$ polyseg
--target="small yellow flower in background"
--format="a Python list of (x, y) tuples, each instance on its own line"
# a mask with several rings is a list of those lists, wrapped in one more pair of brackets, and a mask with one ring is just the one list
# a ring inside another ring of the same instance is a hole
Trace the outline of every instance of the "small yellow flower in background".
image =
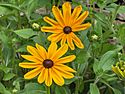
[(115, 66), (112, 66), (112, 69), (118, 76), (123, 77), (125, 78), (125, 62), (121, 61), (119, 62), (117, 62)]
[[(25, 74), (24, 77), (26, 79), (31, 79), (37, 76), (38, 75), (39, 75), (38, 77), (38, 81), (39, 83), (43, 83), (45, 80), (45, 84), (48, 86), (50, 86), (52, 84), (52, 80), (58, 85), (62, 86), (64, 83), (64, 78), (69, 79), (74, 77), (74, 74), (73, 76), (72, 72), (76, 72), (76, 71), (69, 67), (63, 64), (66, 63), (73, 61), (76, 57), (75, 55), (65, 56), (67, 57), (62, 57), (68, 50), (68, 46), (69, 45), (65, 44), (58, 49), (57, 48), (57, 44), (55, 43), (51, 43), (51, 44), (48, 49), (48, 51), (47, 51), (41, 46), (37, 44), (36, 43), (36, 48), (31, 46), (27, 46), (27, 51), (32, 55), (20, 55), (24, 58), (32, 62), (25, 62), (19, 63), (19, 66), (25, 68), (34, 68), (34, 69)], [(63, 58), (60, 58), (61, 57)]]
[(94, 34), (94, 35), (91, 36), (93, 40), (97, 40), (98, 38), (98, 36)]
[(39, 29), (40, 27), (40, 25), (36, 23), (33, 23), (32, 26), (33, 29)]
[(63, 11), (61, 12), (58, 7), (54, 6), (53, 6), (52, 10), (53, 14), (55, 17), (56, 21), (46, 16), (45, 18), (44, 16), (44, 21), (45, 21), (51, 25), (52, 25), (51, 27), (43, 26), (41, 29), (41, 31), (46, 32), (50, 32), (55, 34), (50, 35), (48, 38), (49, 42), (50, 41), (58, 42), (61, 41), (61, 45), (64, 45), (66, 41), (67, 42), (69, 47), (70, 47), (72, 51), (73, 49), (74, 51), (75, 47), (73, 43), (75, 43), (75, 45), (79, 48), (84, 48), (84, 46), (81, 41), (74, 33), (75, 32), (76, 32), (87, 29), (88, 28), (92, 25), (89, 23), (82, 24), (82, 23), (87, 17), (89, 13), (90, 12), (86, 11), (81, 14), (80, 14), (82, 10), (82, 6), (80, 5), (74, 8), (74, 10), (72, 14), (71, 11), (71, 6), (69, 2), (67, 2), (62, 5), (62, 9)]

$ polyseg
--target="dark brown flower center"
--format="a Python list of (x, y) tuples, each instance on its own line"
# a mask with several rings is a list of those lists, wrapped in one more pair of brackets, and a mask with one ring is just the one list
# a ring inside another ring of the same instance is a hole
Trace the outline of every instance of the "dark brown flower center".
[(47, 59), (43, 61), (43, 66), (46, 68), (51, 68), (53, 65), (53, 61), (49, 59)]
[(64, 33), (67, 34), (71, 33), (72, 32), (72, 28), (69, 26), (65, 26), (63, 29)]

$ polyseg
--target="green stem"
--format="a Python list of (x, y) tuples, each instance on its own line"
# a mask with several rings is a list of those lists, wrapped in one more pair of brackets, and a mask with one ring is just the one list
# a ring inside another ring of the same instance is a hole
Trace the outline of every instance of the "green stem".
[(75, 92), (75, 94), (78, 94), (79, 86), (79, 81), (77, 79), (76, 83)]
[(47, 94), (50, 94), (50, 87), (47, 86)]

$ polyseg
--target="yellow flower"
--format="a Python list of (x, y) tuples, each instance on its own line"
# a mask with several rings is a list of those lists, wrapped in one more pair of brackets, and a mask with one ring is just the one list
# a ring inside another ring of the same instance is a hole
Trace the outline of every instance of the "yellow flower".
[(119, 62), (117, 62), (115, 66), (112, 66), (112, 69), (118, 76), (123, 77), (125, 78), (125, 62), (121, 61)]
[[(20, 55), (24, 58), (32, 62), (25, 62), (19, 63), (19, 66), (25, 68), (34, 68), (34, 69), (25, 74), (24, 77), (26, 79), (31, 79), (37, 76), (38, 75), (39, 75), (38, 77), (38, 81), (39, 83), (43, 83), (45, 80), (45, 84), (48, 86), (50, 86), (52, 84), (52, 80), (57, 84), (61, 86), (64, 84), (64, 78), (69, 79), (74, 77), (75, 76), (71, 73), (73, 72), (77, 72), (76, 71), (69, 67), (63, 64), (65, 63), (73, 61), (76, 57), (75, 55), (65, 56), (67, 57), (62, 57), (66, 52), (67, 52), (68, 48), (67, 44), (65, 44), (58, 49), (57, 48), (57, 44), (55, 43), (51, 43), (51, 44), (48, 49), (48, 51), (47, 51), (41, 46), (37, 44), (36, 43), (36, 48), (31, 46), (27, 46), (27, 51), (32, 55)], [(62, 58), (60, 58), (61, 56)]]
[(32, 26), (33, 29), (39, 29), (40, 27), (40, 25), (36, 23), (33, 23)]
[(75, 43), (75, 45), (79, 48), (84, 48), (84, 46), (81, 41), (74, 33), (78, 31), (84, 30), (90, 27), (92, 25), (89, 23), (82, 24), (82, 23), (87, 17), (89, 13), (90, 12), (86, 11), (81, 14), (80, 14), (82, 10), (82, 6), (80, 5), (74, 8), (73, 13), (71, 13), (71, 6), (69, 2), (67, 2), (62, 5), (63, 14), (59, 8), (55, 6), (53, 6), (52, 10), (53, 14), (55, 17), (56, 21), (46, 16), (45, 18), (44, 16), (44, 21), (45, 21), (51, 25), (52, 25), (52, 27), (44, 26), (41, 28), (41, 31), (46, 32), (50, 32), (55, 34), (50, 35), (48, 38), (49, 42), (50, 41), (58, 42), (61, 41), (61, 45), (65, 44), (66, 40), (68, 44), (68, 45), (71, 49), (72, 50), (76, 49), (75, 48), (74, 44), (73, 43)]

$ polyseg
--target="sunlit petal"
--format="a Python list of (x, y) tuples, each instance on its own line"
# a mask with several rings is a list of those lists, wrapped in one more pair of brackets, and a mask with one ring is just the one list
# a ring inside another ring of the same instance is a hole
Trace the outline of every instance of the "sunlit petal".
[(59, 48), (53, 57), (53, 60), (55, 60), (59, 58), (64, 55), (67, 51), (68, 50), (68, 46), (69, 45), (65, 44)]
[(75, 7), (71, 16), (71, 26), (72, 26), (74, 21), (77, 19), (80, 14), (82, 10), (82, 6), (80, 5)]
[(39, 76), (38, 77), (38, 81), (39, 83), (43, 83), (45, 80), (45, 69), (44, 67), (41, 71)]
[(57, 48), (57, 44), (54, 42), (52, 42), (49, 47), (48, 50), (48, 57), (46, 58), (51, 58), (54, 54), (55, 53), (56, 53)]
[(23, 62), (19, 63), (19, 66), (25, 68), (34, 68), (42, 66), (40, 65), (42, 64), (34, 63), (26, 62)]
[(43, 59), (41, 58), (29, 55), (21, 55), (24, 59), (37, 63), (39, 63), (43, 61)]
[(40, 58), (46, 59), (47, 57), (47, 53), (45, 48), (36, 43), (36, 47), (38, 51), (40, 56), (42, 57)]
[(69, 2), (67, 2), (62, 5), (63, 10), (63, 14), (65, 25), (66, 26), (70, 26), (71, 13), (71, 6)]
[(67, 66), (62, 64), (59, 64), (55, 63), (57, 64), (53, 67), (56, 67), (57, 69), (57, 67), (65, 71), (72, 72), (77, 72), (75, 70)]
[(58, 7), (54, 6), (53, 6), (52, 10), (53, 14), (58, 22), (62, 27), (66, 24), (64, 24), (64, 19), (61, 12)]
[(38, 52), (38, 51), (35, 47), (31, 46), (27, 46), (27, 51), (31, 54), (36, 57), (41, 58), (41, 57)]
[(53, 80), (57, 85), (62, 86), (64, 84), (64, 80), (62, 76), (61, 77), (60, 72), (53, 68), (52, 69), (52, 73), (53, 75), (52, 76)]
[(84, 47), (84, 46), (80, 39), (73, 33), (72, 32), (72, 37), (74, 42), (77, 47), (83, 49)]
[(51, 25), (54, 26), (61, 26), (58, 24), (59, 23), (54, 20), (46, 16), (44, 17), (44, 21), (45, 21)]
[(62, 36), (61, 45), (62, 46), (66, 43), (67, 35), (65, 34)]
[(55, 42), (59, 42), (64, 34), (62, 33), (55, 34), (57, 33), (50, 35), (47, 39), (50, 41)]
[(90, 23), (86, 23), (86, 24), (77, 25), (72, 27), (72, 30), (75, 31), (79, 31), (87, 29), (92, 25)]
[(49, 86), (52, 84), (52, 73), (51, 69), (44, 69), (47, 70), (45, 82), (46, 85)]
[(24, 75), (24, 78), (27, 79), (31, 79), (37, 76), (40, 72), (42, 68), (43, 67), (37, 67), (37, 68), (30, 71)]
[(90, 12), (86, 11), (84, 12), (74, 21), (73, 26), (78, 25), (80, 25), (87, 17), (89, 13)]
[(64, 70), (63, 67), (61, 70), (60, 66), (58, 67), (59, 66), (55, 66), (53, 67), (57, 70), (56, 71), (60, 72), (58, 73), (64, 77), (64, 78), (69, 79), (73, 78), (75, 76), (73, 74), (69, 72)]
[(67, 42), (69, 46), (71, 49), (72, 50), (76, 49), (75, 48), (75, 47), (72, 40), (72, 36), (68, 35), (70, 36), (67, 36)]
[(57, 33), (61, 33), (62, 32), (62, 28), (56, 27), (51, 27), (43, 26), (42, 28), (41, 26), (41, 31), (44, 32)]
[(75, 55), (72, 55), (68, 56), (58, 59), (55, 63), (59, 64), (63, 63), (67, 63), (72, 61), (77, 57)]

